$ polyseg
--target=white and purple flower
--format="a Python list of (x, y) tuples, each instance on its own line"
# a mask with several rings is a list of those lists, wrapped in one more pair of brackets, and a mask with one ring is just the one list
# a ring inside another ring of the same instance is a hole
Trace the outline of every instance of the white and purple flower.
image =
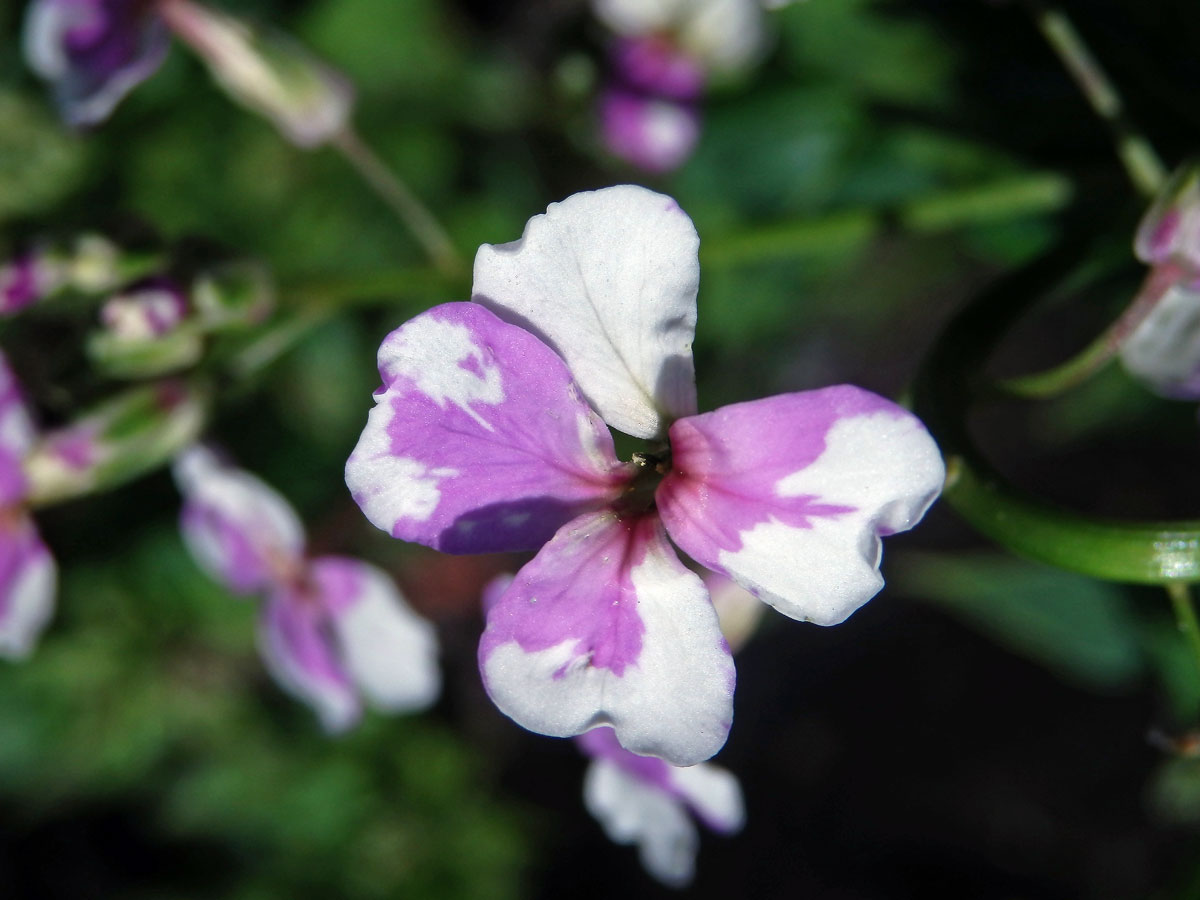
[(1190, 163), (1177, 171), (1143, 218), (1136, 233), (1134, 247), (1136, 256), (1152, 268), (1134, 303), (1150, 306), (1149, 312), (1121, 343), (1121, 358), (1126, 369), (1157, 393), (1169, 397), (1188, 400), (1200, 400), (1200, 164)]
[[(378, 353), (383, 385), (347, 467), (347, 484), (370, 521), (394, 536), (450, 552), (538, 550), (488, 612), (478, 655), (486, 689), (501, 710), (532, 731), (566, 737), (611, 724), (622, 747), (686, 766), (710, 758), (724, 743), (731, 724), (734, 666), (703, 581), (680, 561), (672, 542), (695, 561), (728, 577), (794, 619), (837, 624), (880, 589), (880, 537), (913, 527), (941, 489), (945, 469), (935, 444), (916, 417), (881, 397), (850, 386), (794, 393), (697, 414), (692, 354), (698, 283), (698, 236), (688, 216), (667, 196), (627, 185), (572, 196), (530, 220), (519, 242), (481, 247), (475, 261), (474, 302), (438, 305), (388, 335)], [(631, 462), (619, 462), (606, 424), (649, 443)]]
[(700, 101), (710, 78), (744, 70), (761, 56), (766, 44), (763, 3), (758, 0), (593, 0), (592, 7), (596, 17), (618, 36), (608, 51), (613, 80), (601, 93), (599, 111), (601, 134), (609, 152), (646, 171), (660, 173), (676, 169), (690, 156), (700, 136)]
[(24, 462), (39, 437), (25, 403), (20, 386), (4, 357), (0, 354), (0, 657), (19, 659), (28, 656), (53, 614), (57, 581), (57, 568), (54, 560), (43, 542), (26, 506), (30, 488)]
[(264, 595), (265, 601), (259, 624), (259, 646), (268, 669), (283, 688), (312, 707), (328, 732), (342, 732), (360, 720), (364, 700), (387, 712), (415, 711), (431, 705), (440, 691), (436, 637), (431, 626), (409, 607), (387, 574), (359, 560), (332, 556), (307, 558), (303, 527), (294, 510), (279, 494), (251, 474), (221, 462), (212, 451), (196, 445), (177, 457), (174, 474), (185, 499), (181, 522), (184, 539), (200, 566), (235, 593)]

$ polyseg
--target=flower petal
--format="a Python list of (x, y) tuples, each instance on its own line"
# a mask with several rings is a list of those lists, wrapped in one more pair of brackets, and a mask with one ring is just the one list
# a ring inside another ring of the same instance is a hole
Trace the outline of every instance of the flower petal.
[(18, 459), (23, 459), (37, 439), (37, 430), (30, 415), (25, 399), (23, 391), (4, 354), (0, 351), (0, 447)]
[(259, 625), (259, 648), (268, 670), (283, 689), (313, 708), (325, 729), (332, 733), (342, 732), (356, 725), (361, 716), (361, 703), (349, 675), (336, 656), (325, 611), (304, 591), (290, 589), (277, 591), (266, 601)]
[(392, 580), (382, 571), (359, 560), (337, 557), (322, 557), (310, 562), (309, 576), (329, 616), (340, 647), (341, 657), (353, 680), (367, 697), (381, 709), (395, 712), (422, 709), (432, 704), (440, 693), (441, 679), (437, 659), (437, 640), (432, 626), (409, 607)]
[(193, 446), (177, 456), (173, 469), (177, 483), (185, 498), (181, 519), (182, 535), (194, 558), (210, 575), (238, 593), (254, 593), (274, 583), (288, 580), (301, 566), (305, 539), (302, 523), (286, 500), (262, 481), (245, 471), (224, 464), (206, 447)]
[(611, 840), (619, 844), (638, 843), (640, 859), (645, 869), (658, 880), (671, 887), (684, 887), (692, 881), (699, 841), (697, 831), (681, 802), (669, 794), (657, 790), (634, 778), (611, 761), (597, 758), (588, 768), (584, 783), (584, 799), (587, 809), (600, 823)]
[(28, 64), (38, 75), (52, 83), (61, 114), (67, 123), (77, 127), (97, 124), (106, 118), (127, 93), (155, 72), (164, 60), (169, 48), (169, 37), (164, 23), (140, 0), (34, 0), (28, 9), (23, 38), (23, 49)]
[(612, 724), (622, 745), (640, 754), (659, 756), (677, 765), (690, 765), (712, 756), (724, 743), (732, 720), (733, 662), (700, 579), (680, 563), (655, 516), (624, 520), (609, 512), (584, 514), (567, 525), (517, 575), (508, 591), (489, 609), (479, 655), (485, 686), (499, 709), (532, 731), (557, 736), (575, 735), (602, 724)]
[(572, 195), (529, 221), (521, 240), (502, 245), (482, 245), (475, 259), (473, 299), (541, 338), (565, 360), (584, 395), (609, 425), (643, 439), (662, 435), (673, 418), (692, 414), (696, 408), (692, 352), (699, 278), (698, 236), (690, 219), (671, 198), (630, 184)]
[(880, 589), (880, 536), (912, 528), (940, 491), (945, 471), (937, 446), (917, 418), (888, 400), (852, 386), (839, 386), (734, 405), (676, 422), (671, 431), (673, 468), (657, 491), (658, 507), (671, 538), (697, 561), (724, 574), (788, 616), (829, 625), (842, 621)]
[(700, 132), (698, 108), (691, 103), (653, 97), (618, 87), (612, 87), (605, 91), (600, 100), (601, 131), (607, 148), (615, 155), (648, 172), (665, 172), (674, 170), (685, 162), (696, 144)]
[(1142, 291), (1143, 299), (1154, 293), (1160, 294), (1153, 309), (1124, 342), (1120, 351), (1121, 360), (1127, 370), (1156, 392), (1164, 396), (1188, 400), (1200, 399), (1200, 284), (1190, 283), (1182, 278), (1182, 273), (1170, 267), (1160, 266), (1149, 277)]
[(347, 485), (368, 519), (391, 535), (455, 554), (538, 548), (566, 521), (585, 510), (604, 506), (629, 478), (615, 457), (610, 433), (583, 402), (563, 362), (531, 334), (501, 321), (481, 305), (452, 302), (423, 313), (389, 335), (379, 350), (379, 368), (385, 384), (346, 468)]
[(576, 739), (583, 751), (594, 759), (607, 761), (644, 785), (646, 789), (667, 793), (684, 802), (706, 824), (716, 831), (727, 834), (738, 831), (744, 825), (745, 813), (741, 790), (737, 778), (726, 770), (708, 763), (685, 767), (674, 766), (660, 759), (636, 755), (620, 746), (612, 729), (602, 726), (587, 732)]
[(10, 509), (0, 511), (0, 656), (12, 659), (27, 657), (53, 614), (57, 581), (57, 570), (54, 560), (41, 539), (31, 518), (21, 512)]

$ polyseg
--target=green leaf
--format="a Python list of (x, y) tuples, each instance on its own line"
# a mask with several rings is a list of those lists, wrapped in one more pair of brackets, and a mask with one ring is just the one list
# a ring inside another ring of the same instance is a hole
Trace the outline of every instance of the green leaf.
[(76, 188), (83, 178), (87, 156), (82, 140), (69, 135), (45, 108), (13, 92), (0, 91), (0, 221), (17, 216), (38, 212), (52, 206)]
[(906, 554), (890, 578), (892, 584), (913, 595), (933, 603), (1009, 649), (1046, 666), (1064, 679), (1086, 687), (1106, 689), (1126, 685), (1140, 673), (1141, 659), (1137, 626), (1122, 588), (1061, 570), (987, 552), (954, 554)]

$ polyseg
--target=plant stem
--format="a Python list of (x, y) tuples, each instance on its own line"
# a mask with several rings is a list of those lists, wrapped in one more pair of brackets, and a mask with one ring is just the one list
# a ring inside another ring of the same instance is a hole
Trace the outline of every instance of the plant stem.
[(465, 272), (465, 265), (446, 233), (436, 218), (408, 187), (375, 153), (351, 127), (347, 126), (332, 139), (331, 143), (374, 191), (396, 214), (422, 246), (436, 267), (448, 276), (458, 276)]
[(1117, 153), (1135, 187), (1148, 198), (1155, 198), (1165, 181), (1166, 170), (1147, 138), (1136, 129), (1127, 117), (1122, 99), (1108, 76), (1089, 50), (1067, 15), (1057, 7), (1044, 5), (1036, 0), (1027, 0), (1027, 5), (1036, 24), (1096, 113), (1112, 131)]
[(1148, 317), (1160, 300), (1181, 277), (1178, 267), (1168, 263), (1152, 269), (1134, 300), (1104, 332), (1074, 357), (1046, 371), (1000, 380), (994, 385), (1001, 393), (1033, 399), (1043, 399), (1059, 395), (1081, 384), (1099, 371), (1117, 355), (1124, 343)]
[(1198, 620), (1189, 585), (1182, 582), (1169, 582), (1165, 586), (1168, 595), (1172, 604), (1180, 632), (1184, 634), (1192, 649), (1198, 669), (1200, 669), (1200, 620)]

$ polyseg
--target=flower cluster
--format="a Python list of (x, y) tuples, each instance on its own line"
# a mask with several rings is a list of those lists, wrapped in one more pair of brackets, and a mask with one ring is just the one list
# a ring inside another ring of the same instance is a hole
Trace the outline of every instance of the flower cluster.
[(679, 167), (690, 155), (700, 135), (700, 103), (709, 77), (743, 70), (760, 56), (766, 43), (763, 7), (784, 5), (753, 0), (592, 0), (593, 13), (618, 36), (609, 51), (613, 78), (600, 98), (601, 133), (610, 152), (648, 172), (665, 172)]
[[(699, 276), (697, 234), (688, 216), (668, 197), (629, 184), (573, 196), (533, 218), (517, 243), (481, 247), (475, 262), (473, 302), (438, 305), (388, 335), (377, 357), (383, 384), (346, 472), (351, 493), (371, 521), (394, 536), (450, 552), (538, 551), (489, 610), (478, 656), (486, 688), (499, 709), (532, 731), (567, 737), (610, 724), (623, 748), (681, 765), (696, 764), (721, 749), (731, 725), (734, 665), (702, 579), (682, 563), (671, 542), (697, 563), (721, 573), (793, 619), (837, 624), (880, 589), (880, 538), (915, 525), (941, 488), (945, 470), (936, 446), (917, 418), (883, 398), (849, 385), (787, 394), (698, 414), (691, 353)], [(629, 462), (618, 461), (607, 425), (648, 442)]]
[(1139, 225), (1134, 246), (1136, 256), (1152, 268), (1136, 302), (1151, 306), (1151, 310), (1121, 345), (1121, 359), (1126, 368), (1155, 391), (1165, 396), (1191, 400), (1200, 399), (1200, 164), (1191, 163), (1177, 171)]
[(332, 556), (306, 557), (303, 527), (295, 512), (279, 494), (250, 474), (222, 462), (211, 450), (197, 445), (178, 456), (173, 470), (185, 501), (180, 522), (184, 539), (197, 562), (213, 577), (237, 594), (259, 594), (265, 597), (259, 624), (260, 651), (269, 670), (283, 688), (313, 707), (327, 731), (340, 732), (352, 727), (361, 717), (364, 698), (382, 710), (396, 712), (423, 709), (435, 701), (440, 689), (436, 639), (432, 627), (408, 606), (387, 574), (360, 560)]
[(244, 22), (190, 0), (33, 0), (26, 16), (23, 48), (29, 66), (51, 85), (64, 121), (76, 127), (92, 126), (106, 119), (128, 92), (155, 73), (166, 57), (172, 32), (193, 49), (209, 67), (215, 80), (234, 100), (269, 119), (288, 140), (308, 148), (326, 142), (345, 127), (353, 102), (353, 90), (347, 79), (280, 34), (257, 31)]

